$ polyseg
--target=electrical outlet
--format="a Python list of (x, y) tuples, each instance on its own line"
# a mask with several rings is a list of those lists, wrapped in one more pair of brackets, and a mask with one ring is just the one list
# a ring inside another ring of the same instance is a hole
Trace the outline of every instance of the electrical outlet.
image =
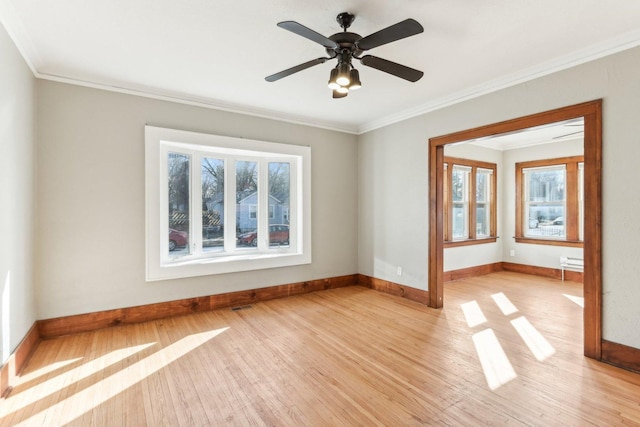
[(402, 275), (402, 267), (398, 266), (397, 269), (397, 275), (400, 276)]
[(510, 255), (511, 257), (515, 257), (515, 250), (513, 249), (511, 250), (510, 251)]

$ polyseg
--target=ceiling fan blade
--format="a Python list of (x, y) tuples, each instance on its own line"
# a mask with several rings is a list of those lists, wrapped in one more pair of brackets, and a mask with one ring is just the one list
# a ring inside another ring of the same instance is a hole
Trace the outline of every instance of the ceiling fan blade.
[(416, 82), (423, 76), (423, 72), (400, 64), (377, 57), (369, 55), (366, 55), (360, 59), (362, 64), (393, 75), (412, 82)]
[(284, 21), (277, 24), (278, 27), (285, 29), (310, 40), (322, 45), (326, 48), (333, 49), (338, 48), (338, 44), (326, 37), (304, 26), (294, 21)]
[(367, 50), (395, 41), (424, 32), (423, 26), (413, 19), (407, 19), (372, 34), (361, 39), (356, 43), (359, 49), (363, 50)]
[(269, 82), (273, 82), (283, 78), (290, 75), (306, 69), (319, 64), (326, 62), (330, 58), (318, 58), (298, 65), (271, 75), (264, 79)]

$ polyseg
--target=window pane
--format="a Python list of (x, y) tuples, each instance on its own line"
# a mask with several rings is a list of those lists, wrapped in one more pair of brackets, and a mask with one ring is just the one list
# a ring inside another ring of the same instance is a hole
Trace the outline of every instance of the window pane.
[(182, 256), (190, 254), (189, 236), (190, 226), (189, 216), (190, 200), (190, 156), (184, 154), (168, 152), (168, 207), (169, 223), (168, 238), (169, 240), (168, 247), (170, 257)]
[(489, 175), (485, 172), (478, 172), (476, 175), (476, 202), (486, 202), (488, 199), (488, 181)]
[(468, 234), (467, 227), (468, 223), (467, 206), (466, 204), (458, 203), (453, 203), (453, 215), (452, 230), (454, 239), (468, 238)]
[(533, 202), (553, 202), (565, 200), (565, 169), (560, 170), (547, 170), (531, 171), (527, 172), (526, 176), (528, 180), (528, 201)]
[(485, 203), (481, 204), (479, 202), (476, 206), (476, 236), (487, 236), (490, 234), (489, 221), (489, 205)]
[(270, 246), (284, 246), (289, 245), (289, 214), (290, 192), (290, 164), (286, 162), (269, 162), (269, 224), (269, 240)]
[(525, 217), (525, 235), (539, 237), (555, 237), (560, 238), (565, 237), (565, 225), (564, 221), (565, 213), (565, 209), (564, 204), (546, 204), (544, 205), (529, 205), (528, 212), (528, 219)]
[(452, 173), (452, 202), (461, 202), (466, 201), (467, 197), (467, 171), (459, 169), (454, 166)]
[(245, 161), (236, 161), (236, 236), (238, 246), (257, 246), (258, 239), (257, 226), (258, 196), (257, 192), (258, 184), (258, 166), (257, 162)]
[(202, 202), (202, 232), (203, 252), (220, 251), (224, 249), (224, 160), (206, 157), (202, 159), (201, 168)]

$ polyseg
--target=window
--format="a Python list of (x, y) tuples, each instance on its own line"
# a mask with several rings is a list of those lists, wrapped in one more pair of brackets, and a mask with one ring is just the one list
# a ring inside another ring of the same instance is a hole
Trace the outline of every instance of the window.
[(551, 244), (582, 247), (583, 211), (583, 199), (584, 161), (582, 156), (571, 157), (516, 163), (516, 242)]
[(453, 240), (460, 239), (467, 239), (469, 236), (469, 195), (470, 181), (469, 176), (472, 168), (453, 164), (451, 185), (452, 223), (452, 236)]
[(445, 211), (444, 218), (445, 247), (482, 243), (496, 240), (496, 165), (492, 163), (449, 157), (445, 157), (444, 202)]
[(310, 224), (310, 149), (306, 147), (194, 133), (146, 126), (145, 130), (146, 138), (147, 280), (156, 280), (296, 265), (309, 263), (311, 259)]

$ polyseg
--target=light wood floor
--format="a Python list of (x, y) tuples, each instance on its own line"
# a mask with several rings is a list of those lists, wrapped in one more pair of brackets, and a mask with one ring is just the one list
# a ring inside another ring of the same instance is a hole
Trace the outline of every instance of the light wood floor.
[(408, 425), (494, 425), (579, 426), (640, 425), (640, 376), (582, 357), (581, 307), (568, 297), (580, 298), (582, 285), (513, 273), (503, 272), (446, 284), (444, 310), (434, 310), (403, 299), (360, 287), (349, 287), (261, 303), (238, 311), (226, 309), (42, 341), (10, 396), (0, 403), (0, 425), (154, 426), (209, 425), (367, 425), (403, 426)]

